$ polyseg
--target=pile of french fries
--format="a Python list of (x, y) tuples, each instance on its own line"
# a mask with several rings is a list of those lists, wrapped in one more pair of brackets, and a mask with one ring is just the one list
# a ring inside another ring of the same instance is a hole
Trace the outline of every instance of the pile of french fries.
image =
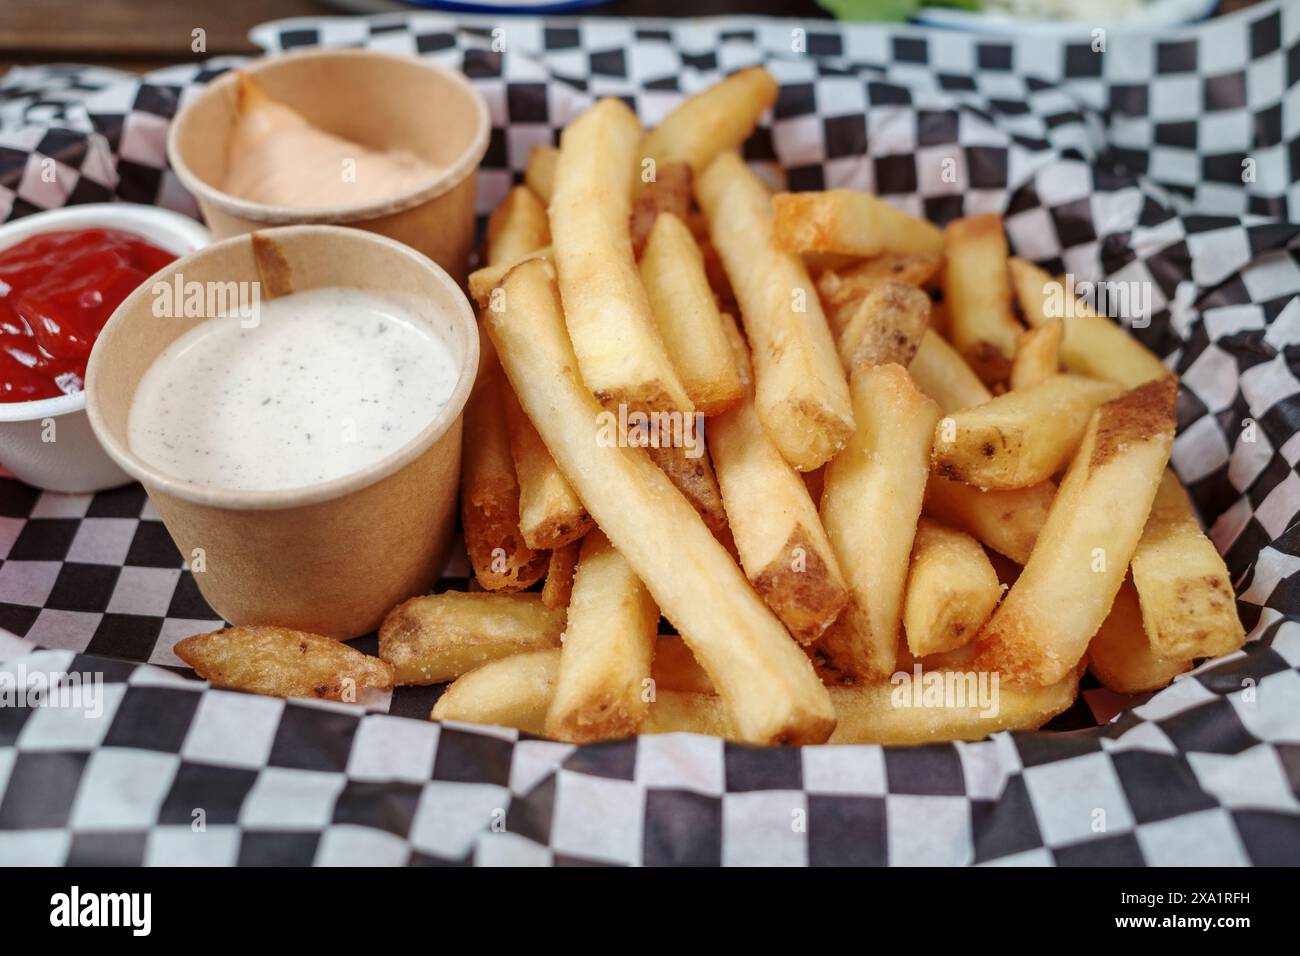
[[(982, 738), (994, 730), (1037, 727), (1073, 704), (1084, 668), (1121, 694), (1162, 688), (1199, 658), (1226, 654), (1245, 641), (1227, 571), (1169, 466), (1177, 385), (1160, 361), (1113, 321), (1064, 302), (1061, 281), (1010, 255), (999, 215), (978, 215), (935, 227), (869, 195), (844, 191), (772, 194), (735, 151), (776, 99), (776, 81), (755, 67), (687, 100), (648, 135), (621, 100), (600, 100), (563, 131), (559, 148), (534, 151), (524, 178), (491, 216), (482, 266), (468, 281), (485, 332), (478, 379), (466, 412), (461, 511), (473, 589), (413, 598), (393, 610), (379, 632), (379, 657), (396, 684), (449, 684), (431, 717), (494, 724), (577, 743), (686, 730), (757, 744), (886, 743)], [(996, 708), (964, 701), (900, 707), (898, 674), (998, 678)], [(182, 641), (176, 651), (207, 677), (230, 672), (234, 629)], [(284, 681), (280, 693), (339, 686), (317, 675)], [(283, 668), (315, 648), (285, 631)], [(677, 634), (659, 636), (661, 614)]]

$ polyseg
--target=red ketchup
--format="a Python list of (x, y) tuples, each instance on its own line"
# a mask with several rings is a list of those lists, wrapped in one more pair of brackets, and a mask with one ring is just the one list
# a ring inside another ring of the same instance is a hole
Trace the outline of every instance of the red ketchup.
[(93, 228), (40, 233), (0, 252), (0, 402), (23, 402), (82, 391), (87, 362), (96, 337), (117, 306), (148, 277), (178, 257), (134, 235), (117, 229)]

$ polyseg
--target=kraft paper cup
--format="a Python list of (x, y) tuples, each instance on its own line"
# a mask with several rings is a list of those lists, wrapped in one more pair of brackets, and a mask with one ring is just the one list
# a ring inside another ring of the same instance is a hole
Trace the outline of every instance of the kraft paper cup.
[[(353, 229), (315, 225), (283, 227), (227, 239), (180, 259), (126, 299), (105, 325), (92, 355), (87, 376), (87, 408), (91, 425), (104, 448), (123, 470), (142, 482), (209, 604), (230, 623), (279, 625), (347, 640), (374, 630), (392, 606), (429, 588), (444, 566), (454, 533), (463, 411), (478, 367), (479, 340), (474, 314), (453, 278), (427, 258), (398, 242)], [(174, 281), (178, 273), (187, 282), (261, 282), (261, 298), (319, 287), (344, 287), (371, 291), (403, 304), (446, 343), (461, 370), (450, 399), (434, 420), (408, 444), (362, 471), (298, 489), (247, 492), (197, 484), (158, 469), (130, 451), (127, 417), (140, 380), (158, 355), (202, 318), (156, 318), (152, 283)]]
[(246, 67), (270, 97), (294, 109), (319, 128), (376, 150), (403, 149), (428, 161), (441, 170), (435, 178), (413, 190), (369, 203), (302, 209), (253, 203), (222, 191), (229, 158), (229, 145), (237, 117), (238, 78), (233, 72), (211, 83), (180, 110), (168, 133), (168, 160), (185, 187), (196, 197), (204, 219), (218, 239), (271, 226), (312, 223), (345, 225), (375, 232), (411, 246), (435, 261), (463, 283), (474, 236), (476, 172), (487, 146), (491, 123), (485, 102), (462, 75), (418, 58), (358, 49), (298, 52), (261, 60)]

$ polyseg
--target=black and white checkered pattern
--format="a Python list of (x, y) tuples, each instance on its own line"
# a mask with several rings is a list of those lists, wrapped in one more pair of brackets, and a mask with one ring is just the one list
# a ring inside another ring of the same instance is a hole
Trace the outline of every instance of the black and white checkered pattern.
[[(466, 72), (489, 102), (494, 131), (480, 178), (479, 211), (486, 213), (519, 177), (528, 155), (600, 95), (624, 96), (651, 126), (688, 94), (741, 67), (764, 62), (782, 83), (773, 117), (745, 145), (746, 159), (796, 188), (866, 188), (938, 222), (986, 209), (1003, 212), (1015, 253), (1080, 278), (1146, 282), (1152, 305), (1125, 320), (1182, 378), (1174, 461), (1231, 569), (1252, 643), (1140, 703), (1087, 684), (1077, 705), (1041, 733), (1002, 734), (980, 744), (757, 750), (684, 734), (577, 748), (490, 729), (424, 721), (437, 689), (402, 688), (372, 709), (240, 696), (186, 680), (171, 648), (176, 639), (218, 625), (138, 486), (93, 496), (43, 495), (12, 481), (0, 481), (0, 626), (27, 639), (0, 638), (0, 693), (6, 672), (102, 673), (104, 720), (53, 707), (0, 707), (0, 862), (863, 863), (1293, 863), (1300, 859), (1300, 349), (1300, 9), (1268, 3), (1237, 15), (1156, 37), (1110, 33), (1104, 48), (1032, 37), (1003, 40), (951, 32), (767, 20), (643, 21), (454, 18), (432, 13), (263, 25), (254, 36), (269, 51), (316, 45), (361, 45), (422, 55)], [(187, 95), (236, 61), (213, 61), (131, 78), (83, 68), (21, 69), (0, 82), (0, 211), (8, 218), (62, 203), (115, 197), (194, 211), (166, 164), (162, 145), (170, 118)], [(71, 173), (55, 191), (31, 172), (47, 156)], [(465, 562), (457, 556), (439, 588), (464, 586)]]

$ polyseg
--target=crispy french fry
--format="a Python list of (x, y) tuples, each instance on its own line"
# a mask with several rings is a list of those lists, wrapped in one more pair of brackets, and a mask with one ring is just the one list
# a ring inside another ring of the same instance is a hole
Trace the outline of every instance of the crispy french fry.
[(566, 608), (570, 600), (574, 576), (581, 542), (575, 540), (551, 551), (547, 572), (541, 595), (542, 604), (548, 608)]
[(599, 406), (575, 376), (576, 359), (565, 333), (558, 292), (544, 263), (530, 260), (506, 276), (505, 310), (488, 314), (487, 326), (523, 407), (596, 522), (650, 590), (658, 605), (691, 647), (725, 701), (739, 734), (747, 741), (807, 743), (824, 741), (834, 723), (829, 701), (810, 664), (694, 510), (643, 451), (600, 441)]
[(699, 693), (713, 695), (717, 694), (708, 676), (679, 635), (665, 635), (658, 638), (653, 659), (652, 671), (657, 696), (666, 691)]
[(489, 662), (466, 673), (445, 689), (434, 705), (430, 717), (435, 720), (496, 725), (511, 727), (523, 732), (541, 736), (545, 734), (545, 721), (553, 696), (562, 653), (557, 649), (546, 649), (516, 654)]
[(703, 432), (696, 435), (694, 450), (676, 445), (651, 446), (647, 448), (650, 458), (669, 478), (675, 486), (700, 515), (711, 532), (716, 536), (726, 528), (728, 520), (715, 472), (704, 445)]
[(932, 464), (937, 474), (983, 488), (1003, 490), (1028, 487), (1050, 478), (1070, 460), (1082, 439), (1093, 411), (1122, 391), (1116, 384), (1069, 374), (1056, 374), (1033, 386), (1006, 393), (976, 407), (946, 416), (936, 428)]
[(816, 468), (831, 458), (853, 432), (852, 410), (845, 377), (817, 295), (801, 262), (773, 244), (771, 202), (766, 190), (735, 153), (723, 153), (696, 180), (697, 198), (709, 219), (712, 240), (722, 258), (740, 304), (742, 319), (752, 351), (756, 374), (756, 406), (760, 420), (787, 461), (801, 471)]
[(940, 229), (927, 221), (913, 216), (874, 196), (847, 190), (831, 190), (822, 192), (782, 193), (773, 198), (775, 239), (780, 248), (794, 254), (831, 253), (868, 257), (890, 253), (904, 255), (940, 256), (944, 249), (943, 235)]
[(647, 684), (651, 676), (651, 663), (656, 644), (659, 610), (635, 572), (598, 529), (584, 539), (571, 599), (554, 696), (545, 722), (548, 736), (577, 744), (635, 735), (648, 710)]
[(510, 446), (519, 487), (519, 528), (524, 541), (529, 547), (538, 550), (557, 548), (581, 538), (593, 524), (583, 505), (559, 470), (534, 427), (520, 408), (512, 390), (502, 381), (502, 396), (510, 440)]
[(689, 230), (681, 219), (670, 213), (661, 213), (655, 223), (640, 262), (640, 272), (659, 331), (669, 355), (696, 410), (706, 415), (715, 415), (738, 400), (743, 391), (705, 270), (703, 258)]
[(894, 669), (899, 636), (904, 589), (915, 532), (925, 490), (933, 428), (940, 415), (939, 407), (919, 391), (905, 369), (895, 364), (856, 370), (851, 383), (857, 429), (852, 439), (828, 466), (820, 509), (823, 523), (853, 598), (818, 643), (817, 649), (839, 673), (858, 679), (886, 678)]
[(1056, 486), (1048, 480), (1026, 488), (1001, 491), (985, 490), (932, 473), (928, 481), (924, 509), (927, 515), (973, 536), (992, 549), (1021, 565), (1027, 562), (1047, 516), (1056, 493)]
[(839, 354), (846, 369), (850, 371), (860, 367), (896, 363), (905, 367), (912, 361), (927, 330), (930, 311), (930, 299), (925, 293), (910, 285), (891, 279), (884, 279), (875, 284), (861, 299), (838, 340)]
[(546, 608), (537, 594), (447, 592), (416, 597), (398, 605), (387, 615), (379, 631), (379, 656), (394, 667), (398, 685), (436, 684), (451, 680), (487, 662), (526, 651), (559, 646), (565, 622), (565, 610)]
[(998, 671), (1010, 682), (1043, 685), (1059, 682), (1083, 657), (1090, 639), (1104, 621), (1131, 561), (1170, 453), (1174, 430), (1175, 382), (1167, 378), (1147, 383), (1098, 408), (1063, 482), (1024, 570), (979, 636), (978, 668)]
[(658, 693), (641, 732), (645, 734), (689, 733), (738, 740), (722, 700), (716, 695), (705, 693), (666, 690)]
[(606, 98), (587, 110), (563, 132), (553, 195), (549, 208), (556, 270), (564, 304), (566, 322), (584, 383), (604, 405), (688, 413), (694, 409), (669, 359), (636, 268), (629, 232), (630, 195), (642, 130), (636, 116), (621, 100)]
[(498, 264), (509, 263), (550, 245), (549, 226), (545, 206), (527, 186), (519, 186), (512, 189), (488, 219), (485, 249), (485, 258), (488, 263)]
[(689, 214), (692, 196), (692, 173), (690, 167), (684, 163), (671, 163), (658, 168), (654, 180), (646, 183), (633, 200), (629, 229), (635, 255), (639, 260), (659, 215), (670, 214), (682, 221)]
[(937, 255), (923, 255), (890, 253), (874, 257), (846, 268), (821, 272), (817, 279), (818, 292), (829, 316), (839, 307), (855, 305), (880, 280), (890, 279), (920, 288), (928, 288), (937, 277), (942, 261)]
[(525, 183), (545, 205), (549, 205), (554, 191), (555, 171), (559, 157), (559, 149), (555, 147), (535, 147), (530, 153), (525, 169)]
[(764, 113), (775, 103), (779, 89), (775, 80), (764, 67), (753, 67), (736, 72), (721, 82), (683, 101), (646, 138), (642, 148), (644, 156), (654, 160), (657, 167), (676, 162), (686, 162), (698, 175), (720, 154), (736, 148), (749, 137)]
[(331, 638), (279, 627), (239, 626), (185, 638), (174, 645), (174, 653), (201, 677), (216, 686), (281, 697), (302, 697), (357, 702), (360, 692), (371, 689), (386, 689), (393, 686), (394, 674), (390, 665)]
[(1068, 370), (1117, 383), (1127, 389), (1171, 374), (1160, 360), (1117, 323), (1098, 315), (1083, 302), (1076, 299), (1063, 283), (1022, 259), (1012, 258), (1009, 262), (1009, 271), (1025, 321), (1031, 326), (1039, 326), (1054, 318), (1061, 319), (1065, 327), (1060, 349), (1060, 360)]
[(1060, 320), (1051, 320), (1022, 334), (1017, 342), (1010, 377), (1010, 387), (1014, 390), (1020, 390), (1044, 381), (1059, 371), (1059, 353), (1064, 327)]
[(994, 213), (951, 221), (943, 231), (945, 261), (942, 280), (945, 302), (948, 307), (952, 342), (986, 384), (1005, 382), (1009, 375), (1017, 338), (1023, 330), (1011, 311), (1011, 289), (1006, 266), (1008, 251), (1001, 217)]
[(931, 328), (925, 333), (915, 354), (908, 366), (909, 371), (923, 392), (938, 403), (945, 414), (980, 405), (994, 397), (954, 348)]
[(1152, 654), (1176, 662), (1201, 657), (1217, 657), (1240, 648), (1246, 639), (1244, 629), (1236, 610), (1234, 589), (1222, 556), (1202, 531), (1185, 490), (1173, 472), (1166, 469), (1132, 561), (1132, 576), (1140, 601), (1144, 625)]
[[(810, 493), (800, 475), (783, 457), (764, 429), (753, 406), (750, 393), (739, 404), (713, 419), (710, 428), (711, 448), (726, 511), (743, 569), (756, 589), (800, 644), (812, 643), (831, 624), (848, 600), (848, 592)], [(729, 315), (725, 320), (736, 364), (749, 390), (753, 377), (747, 346)]]
[(540, 258), (550, 262), (554, 261), (553, 249), (548, 245), (528, 252), (522, 253), (512, 259), (492, 263), (472, 272), (468, 278), (468, 285), (471, 297), (480, 309), (492, 307), (492, 291), (499, 287), (506, 274), (517, 265), (528, 259)]
[(1176, 677), (1190, 668), (1189, 660), (1168, 662), (1155, 655), (1143, 626), (1142, 615), (1137, 593), (1131, 583), (1126, 581), (1119, 589), (1109, 614), (1088, 645), (1088, 669), (1108, 689), (1120, 694), (1139, 694), (1155, 691), (1168, 685)]
[(970, 642), (997, 605), (1003, 591), (996, 572), (980, 544), (972, 537), (923, 517), (919, 521), (913, 546), (903, 609), (904, 632), (910, 652), (917, 657), (952, 650)]

